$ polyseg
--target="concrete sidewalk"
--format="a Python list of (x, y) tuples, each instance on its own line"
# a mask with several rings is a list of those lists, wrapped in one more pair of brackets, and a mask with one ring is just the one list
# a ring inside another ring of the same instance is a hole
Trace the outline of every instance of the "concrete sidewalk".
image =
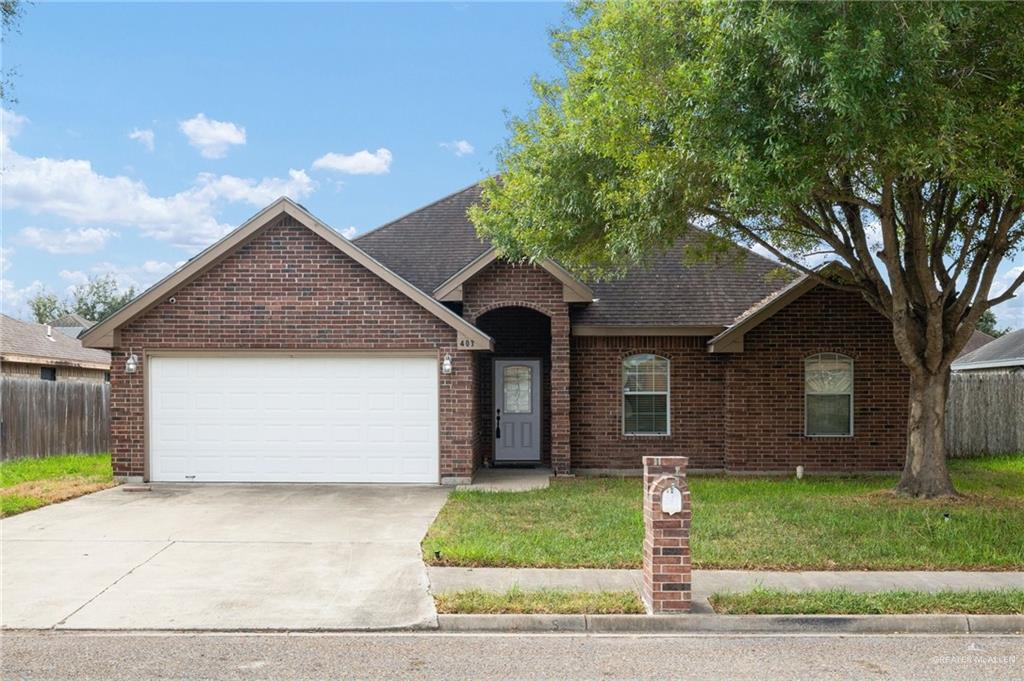
[[(711, 612), (707, 598), (717, 591), (746, 591), (758, 586), (798, 591), (842, 588), (859, 592), (870, 592), (903, 589), (923, 591), (1024, 588), (1024, 572), (906, 571), (819, 571), (783, 572), (729, 570), (694, 570), (692, 590), (695, 612)], [(638, 570), (590, 569), (483, 568), (429, 567), (428, 572), (432, 591), (436, 593), (472, 589), (491, 591), (504, 591), (514, 586), (527, 590), (555, 589), (577, 591), (640, 590), (641, 574)]]

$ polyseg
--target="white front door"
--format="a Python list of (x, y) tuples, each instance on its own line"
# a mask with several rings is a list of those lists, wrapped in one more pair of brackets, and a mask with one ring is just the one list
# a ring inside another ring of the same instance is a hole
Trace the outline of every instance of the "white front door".
[(222, 356), (153, 356), (147, 364), (150, 479), (154, 481), (199, 482), (346, 482), (439, 483), (438, 364), (433, 356), (343, 355), (252, 355), (242, 353)]
[(541, 360), (498, 359), (494, 361), (494, 459), (495, 463), (512, 462), (539, 462), (541, 457), (542, 418), (541, 403)]

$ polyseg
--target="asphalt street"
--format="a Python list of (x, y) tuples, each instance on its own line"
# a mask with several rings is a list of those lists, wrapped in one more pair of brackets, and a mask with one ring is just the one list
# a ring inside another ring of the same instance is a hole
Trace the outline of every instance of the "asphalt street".
[(1024, 636), (782, 636), (679, 636), (448, 634), (162, 634), (44, 632), (6, 632), (2, 636), (0, 675), (4, 679), (102, 679), (107, 681), (145, 679), (375, 679), (549, 679), (563, 681), (578, 679), (730, 679), (778, 679), (831, 680), (898, 679), (907, 681), (1024, 679)]

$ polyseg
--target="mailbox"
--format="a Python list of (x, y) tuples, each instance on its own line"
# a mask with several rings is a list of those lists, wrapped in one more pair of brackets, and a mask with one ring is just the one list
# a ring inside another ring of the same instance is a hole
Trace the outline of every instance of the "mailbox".
[(661, 506), (662, 512), (673, 515), (682, 511), (683, 500), (680, 490), (674, 484), (662, 492), (661, 501)]

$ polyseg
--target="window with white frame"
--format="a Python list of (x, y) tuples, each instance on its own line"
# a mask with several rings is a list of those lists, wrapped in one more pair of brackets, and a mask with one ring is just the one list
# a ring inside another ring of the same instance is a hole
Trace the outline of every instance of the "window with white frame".
[(805, 435), (810, 436), (851, 436), (853, 432), (853, 405), (854, 367), (852, 358), (836, 353), (820, 353), (807, 358), (805, 362)]
[(623, 432), (627, 435), (669, 435), (669, 360), (653, 354), (638, 354), (626, 358), (623, 363)]

